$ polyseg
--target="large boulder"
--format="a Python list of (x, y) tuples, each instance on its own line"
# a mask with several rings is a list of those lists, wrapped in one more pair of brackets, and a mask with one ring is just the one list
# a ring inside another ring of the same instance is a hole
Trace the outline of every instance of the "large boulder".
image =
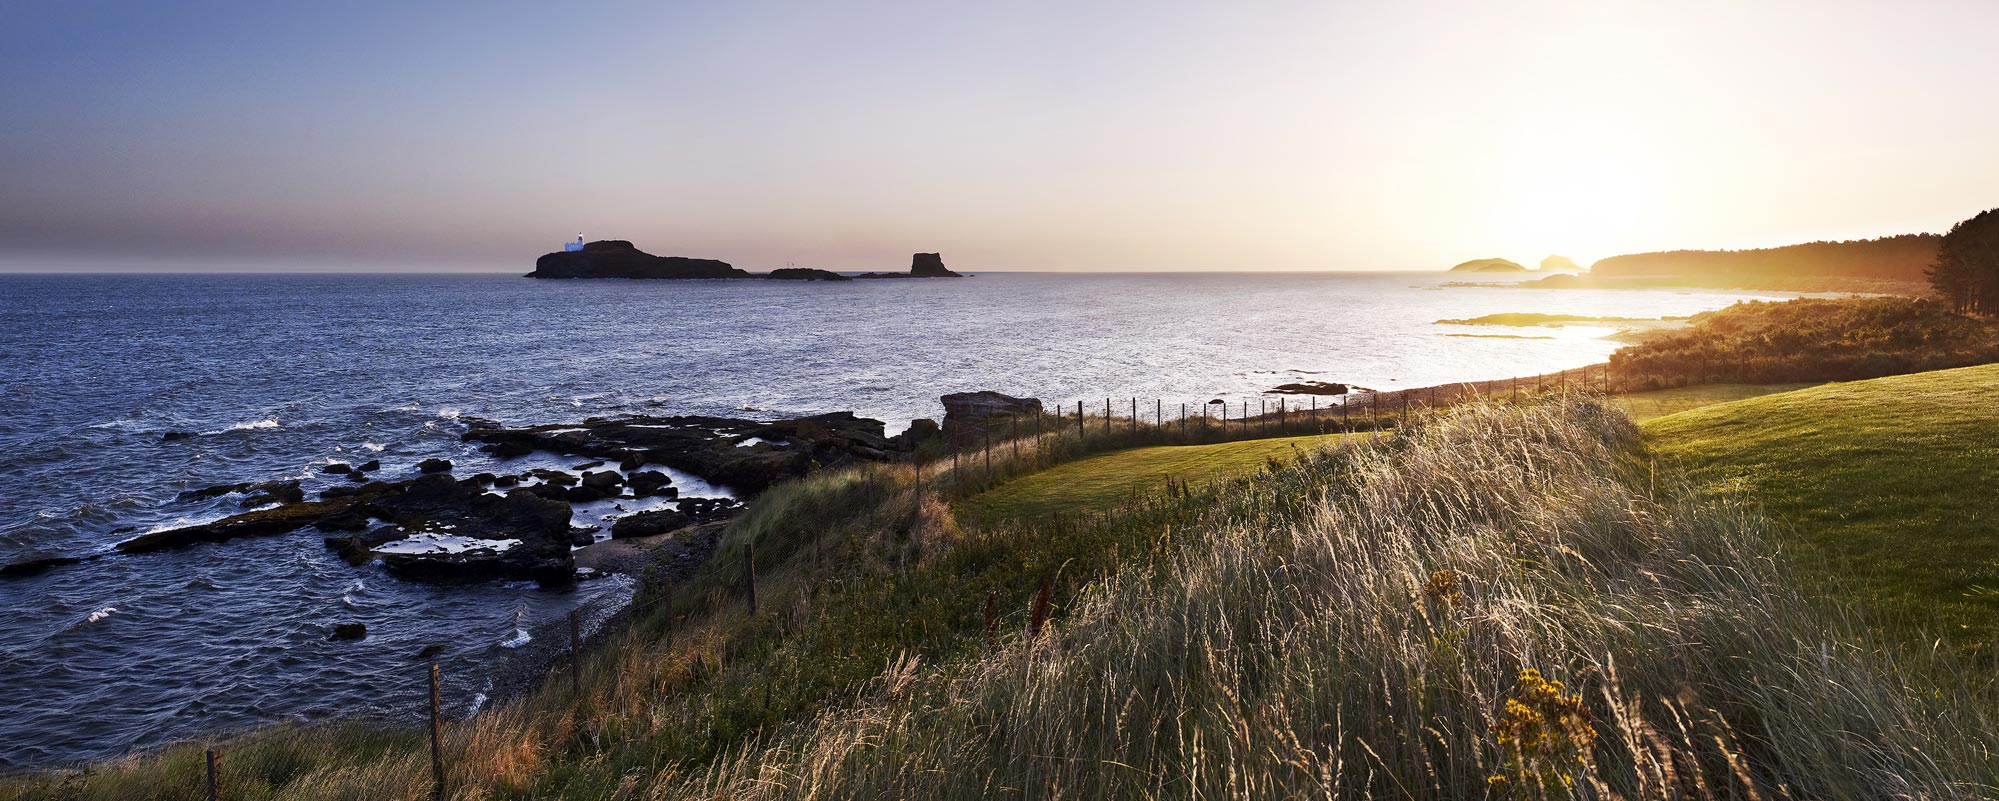
[(628, 515), (615, 521), (611, 529), (611, 538), (618, 539), (652, 536), (669, 533), (694, 524), (694, 518), (675, 509), (662, 509)]
[(527, 277), (554, 279), (579, 278), (685, 279), (724, 278), (750, 278), (750, 274), (719, 260), (656, 256), (637, 249), (631, 242), (622, 240), (605, 240), (585, 244), (581, 250), (549, 253), (537, 259), (535, 270)]
[(1016, 397), (993, 391), (945, 394), (940, 399), (946, 411), (942, 428), (944, 437), (952, 443), (969, 444), (988, 434), (1004, 434), (1022, 418), (1035, 416), (1043, 407), (1039, 399)]

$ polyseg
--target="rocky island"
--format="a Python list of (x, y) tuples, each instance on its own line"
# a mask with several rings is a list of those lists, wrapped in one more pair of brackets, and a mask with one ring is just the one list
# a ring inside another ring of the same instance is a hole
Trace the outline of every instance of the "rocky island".
[(947, 268), (941, 260), (941, 255), (937, 253), (914, 253), (912, 259), (912, 266), (908, 273), (867, 273), (858, 277), (866, 279), (899, 278), (922, 278), (943, 277), (956, 278), (964, 276)]
[(1450, 272), (1526, 272), (1527, 268), (1516, 262), (1501, 258), (1486, 258), (1473, 260), (1461, 263), (1451, 268)]
[(681, 279), (749, 278), (751, 274), (720, 260), (656, 256), (637, 249), (631, 242), (623, 240), (602, 240), (584, 244), (578, 249), (549, 253), (537, 259), (535, 269), (526, 277), (549, 279), (594, 278)]
[[(548, 253), (537, 259), (535, 269), (525, 277), (545, 279), (608, 278), (643, 279), (735, 279), (762, 278), (772, 280), (828, 281), (849, 281), (853, 278), (825, 269), (786, 267), (761, 275), (750, 273), (719, 260), (653, 255), (638, 249), (632, 242), (624, 240), (603, 240), (585, 243), (580, 240), (567, 244), (562, 251)], [(858, 278), (895, 278), (964, 277), (944, 266), (939, 253), (915, 253), (907, 273), (865, 273)]]

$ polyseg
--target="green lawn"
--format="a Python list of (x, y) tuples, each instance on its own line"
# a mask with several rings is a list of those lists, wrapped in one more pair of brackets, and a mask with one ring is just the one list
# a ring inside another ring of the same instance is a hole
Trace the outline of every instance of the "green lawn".
[(1168, 477), (1197, 486), (1209, 481), (1255, 472), (1273, 458), (1286, 460), (1303, 451), (1336, 443), (1347, 434), (1328, 434), (1270, 438), (1202, 445), (1144, 447), (1104, 454), (1071, 462), (1007, 482), (960, 504), (961, 511), (974, 518), (1029, 517), (1046, 514), (1107, 509), (1137, 493), (1163, 491)]
[(1869, 610), (1891, 624), (1917, 622), (1960, 649), (1992, 656), (1999, 633), (1999, 364), (1815, 387), (1707, 407), (1653, 419), (1642, 426), (1657, 458), (1684, 466), (1699, 485), (1714, 491), (1740, 493), (1791, 529), (1808, 566), (1822, 565)]
[(1816, 384), (1796, 383), (1792, 384), (1722, 384), (1693, 386), (1616, 395), (1610, 399), (1639, 422), (1697, 408), (1810, 387)]

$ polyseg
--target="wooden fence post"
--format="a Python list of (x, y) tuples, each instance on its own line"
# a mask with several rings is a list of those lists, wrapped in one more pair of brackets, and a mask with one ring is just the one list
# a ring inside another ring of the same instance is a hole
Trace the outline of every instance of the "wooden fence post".
[(1135, 435), (1139, 427), (1139, 419), (1136, 399), (1135, 396), (1130, 398), (1131, 414), (1131, 430)]
[(983, 610), (986, 647), (989, 652), (997, 651), (998, 647), (996, 632), (996, 592), (989, 592)]
[(568, 614), (570, 655), (572, 666), (572, 686), (573, 694), (579, 699), (581, 698), (580, 633), (579, 610), (573, 609)]
[(429, 683), (431, 759), (434, 784), (433, 797), (440, 800), (446, 797), (446, 778), (441, 750), (441, 732), (442, 718), (438, 663), (432, 661), (429, 672)]
[(1083, 442), (1086, 436), (1084, 421), (1084, 416), (1083, 401), (1077, 400), (1077, 406), (1078, 422), (1079, 444)]
[(207, 786), (207, 795), (208, 801), (219, 801), (220, 797), (219, 790), (217, 766), (217, 757), (215, 749), (207, 749), (205, 754)]
[(1031, 608), (1028, 636), (1030, 641), (1037, 638), (1049, 616), (1051, 588), (1050, 579), (1044, 576)]
[(746, 588), (747, 607), (750, 615), (755, 616), (758, 611), (758, 605), (756, 591), (756, 580), (754, 566), (754, 543), (745, 543), (743, 562), (745, 588)]

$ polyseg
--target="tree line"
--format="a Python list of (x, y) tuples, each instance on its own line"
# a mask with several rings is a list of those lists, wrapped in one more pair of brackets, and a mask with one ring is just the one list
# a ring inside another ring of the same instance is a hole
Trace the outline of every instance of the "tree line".
[(1999, 209), (1992, 209), (1956, 224), (1943, 238), (1939, 251), (1927, 275), (1937, 294), (1959, 312), (1984, 315), (1999, 314)]
[(1591, 273), (1602, 276), (1727, 275), (1800, 276), (1831, 276), (1920, 281), (1937, 257), (1942, 237), (1926, 233), (1898, 235), (1865, 240), (1813, 242), (1780, 247), (1742, 250), (1684, 250), (1621, 255), (1602, 259), (1592, 265)]

